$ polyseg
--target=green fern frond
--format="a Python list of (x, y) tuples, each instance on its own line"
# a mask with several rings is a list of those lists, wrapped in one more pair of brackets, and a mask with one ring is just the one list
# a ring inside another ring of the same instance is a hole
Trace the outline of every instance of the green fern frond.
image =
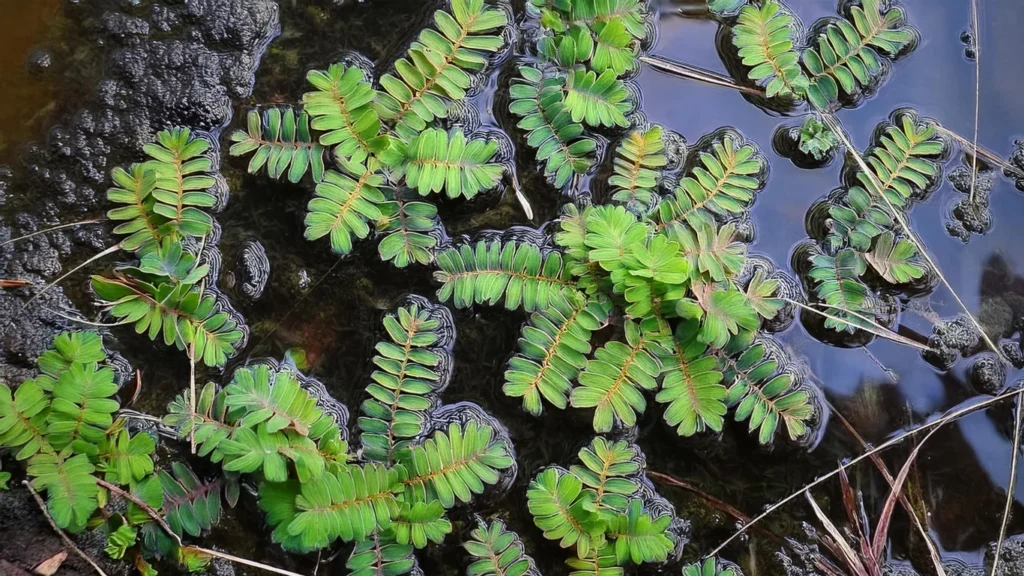
[(670, 515), (664, 515), (654, 518), (643, 512), (642, 503), (639, 499), (632, 499), (625, 512), (614, 514), (608, 521), (608, 537), (613, 539), (616, 558), (620, 566), (629, 560), (638, 565), (647, 562), (664, 562), (676, 544), (667, 531), (672, 519)]
[(644, 330), (639, 322), (627, 321), (625, 325), (625, 343), (612, 341), (597, 350), (593, 359), (588, 361), (578, 380), (580, 385), (572, 390), (570, 401), (574, 408), (594, 408), (593, 427), (599, 433), (611, 431), (615, 423), (628, 427), (636, 425), (636, 414), (643, 414), (647, 404), (642, 391), (657, 389), (657, 380), (663, 369), (658, 357), (663, 354), (661, 335), (657, 331)]
[(434, 404), (430, 397), (442, 384), (437, 368), (445, 351), (434, 348), (439, 339), (440, 322), (430, 315), (430, 311), (415, 304), (407, 307), (399, 307), (395, 313), (385, 316), (383, 323), (389, 339), (376, 344), (373, 362), (376, 368), (371, 375), (372, 382), (367, 386), (368, 398), (360, 405), (363, 416), (358, 419), (363, 457), (372, 461), (391, 463), (396, 453), (407, 448), (410, 440), (418, 437), (423, 433), (427, 423), (427, 411)]
[(783, 10), (782, 5), (774, 0), (766, 0), (760, 8), (754, 5), (743, 6), (732, 32), (732, 43), (738, 50), (743, 64), (750, 68), (748, 78), (765, 86), (767, 97), (786, 96), (802, 97), (809, 83), (800, 66), (800, 57), (794, 48), (796, 24), (792, 15)]
[(306, 227), (304, 237), (308, 240), (316, 240), (328, 235), (332, 250), (338, 254), (348, 254), (353, 249), (353, 238), (364, 239), (370, 234), (370, 222), (376, 222), (383, 216), (379, 205), (386, 200), (380, 188), (386, 182), (375, 158), (370, 158), (365, 165), (352, 162), (342, 165), (343, 171), (327, 170), (323, 180), (316, 186), (315, 197), (309, 201), (304, 223)]
[(778, 279), (765, 279), (764, 270), (757, 269), (748, 284), (745, 293), (748, 304), (764, 319), (773, 319), (785, 305), (785, 301), (778, 297), (780, 284)]
[(574, 123), (582, 122), (593, 127), (626, 127), (630, 124), (624, 115), (630, 111), (631, 103), (627, 100), (628, 92), (613, 70), (606, 70), (598, 76), (595, 72), (582, 69), (569, 71), (564, 89), (564, 105)]
[(817, 115), (809, 115), (799, 130), (798, 149), (802, 152), (810, 155), (817, 160), (823, 160), (838, 147), (838, 143), (834, 133), (818, 119)]
[(610, 513), (625, 512), (631, 496), (641, 490), (637, 478), (640, 472), (640, 455), (636, 446), (623, 441), (611, 442), (600, 436), (596, 436), (590, 445), (580, 450), (578, 456), (583, 465), (573, 464), (569, 472), (595, 493), (595, 507), (607, 518)]
[(868, 288), (859, 278), (866, 270), (866, 262), (863, 256), (852, 249), (842, 249), (834, 257), (820, 252), (810, 257), (811, 265), (808, 277), (816, 283), (814, 289), (816, 297), (831, 307), (827, 313), (842, 320), (825, 319), (825, 327), (839, 331), (853, 332), (858, 327), (863, 326), (867, 323), (848, 312), (852, 312), (870, 318), (874, 317), (872, 310), (874, 300)]
[(466, 576), (524, 576), (536, 573), (533, 560), (526, 552), (525, 546), (516, 533), (506, 529), (506, 524), (497, 518), (489, 523), (480, 521), (470, 534), (471, 539), (464, 542), (463, 546), (473, 559), (466, 569)]
[(84, 364), (104, 362), (107, 354), (103, 347), (102, 340), (96, 332), (87, 332), (62, 332), (55, 337), (51, 349), (46, 350), (37, 360), (37, 365), (42, 373), (56, 379), (74, 363)]
[(859, 252), (866, 252), (870, 250), (873, 240), (885, 230), (891, 229), (894, 225), (893, 220), (882, 200), (872, 198), (865, 189), (859, 186), (855, 186), (848, 189), (842, 200), (831, 204), (829, 210), (831, 232), (825, 242), (837, 251), (847, 244)]
[(197, 447), (197, 454), (216, 463), (223, 461), (224, 453), (220, 448), (222, 443), (232, 435), (236, 426), (227, 422), (237, 420), (238, 414), (229, 417), (226, 402), (226, 393), (222, 391), (218, 392), (214, 383), (207, 383), (200, 390), (197, 396), (195, 410), (190, 405), (189, 400), (185, 394), (178, 395), (168, 406), (168, 413), (163, 419), (163, 424), (174, 429), (178, 437), (194, 439)]
[(379, 94), (367, 81), (362, 70), (355, 66), (347, 67), (341, 63), (330, 65), (327, 71), (313, 70), (308, 72), (306, 78), (316, 91), (303, 94), (303, 108), (312, 119), (311, 128), (324, 133), (318, 138), (321, 146), (333, 147), (334, 154), (349, 163), (364, 164), (372, 155), (381, 153), (389, 147), (390, 139), (381, 133), (382, 126), (375, 104)]
[(437, 207), (429, 202), (418, 201), (416, 192), (407, 188), (398, 189), (384, 188), (385, 201), (377, 206), (382, 215), (375, 224), (376, 231), (382, 235), (378, 250), (381, 260), (393, 262), (396, 267), (403, 268), (414, 262), (425, 265), (434, 261), (433, 251), (437, 245), (437, 238), (429, 233), (442, 228), (437, 216)]
[(100, 465), (100, 469), (105, 472), (105, 479), (109, 482), (125, 485), (134, 485), (153, 473), (153, 456), (156, 446), (155, 440), (149, 434), (141, 433), (130, 435), (128, 431), (122, 428), (113, 435), (105, 438), (100, 444), (100, 452), (106, 462)]
[(272, 529), (272, 540), (282, 546), (288, 552), (305, 553), (317, 549), (313, 544), (307, 544), (304, 540), (305, 536), (301, 533), (293, 536), (288, 529), (299, 513), (296, 500), (301, 493), (302, 485), (297, 479), (292, 479), (285, 482), (278, 483), (270, 482), (263, 482), (259, 483), (258, 504), (260, 508), (266, 515), (266, 522)]
[(96, 364), (84, 364), (72, 363), (68, 370), (62, 373), (54, 386), (50, 412), (47, 423), (47, 440), (58, 451), (79, 441), (92, 445), (98, 444), (106, 435), (106, 431), (113, 423), (113, 415), (120, 407), (119, 403), (113, 399), (119, 388), (114, 382), (114, 373), (110, 367), (98, 368)]
[(650, 234), (650, 229), (646, 223), (638, 222), (636, 216), (621, 206), (605, 205), (590, 207), (584, 210), (583, 215), (585, 231), (584, 243), (589, 250), (586, 257), (589, 261), (597, 263), (606, 271), (611, 272), (621, 271), (626, 267), (625, 260), (635, 247), (643, 244)]
[(597, 142), (593, 139), (583, 135), (584, 129), (582, 124), (573, 121), (571, 113), (565, 106), (563, 95), (564, 80), (557, 77), (545, 78), (538, 69), (528, 66), (521, 66), (510, 87), (510, 112), (522, 118), (516, 126), (527, 132), (527, 145), (537, 150), (536, 159), (545, 165), (544, 172), (558, 189), (567, 184), (574, 174), (584, 174), (596, 161)]
[(191, 469), (183, 464), (175, 462), (170, 465), (173, 475), (164, 470), (158, 471), (157, 476), (163, 492), (163, 509), (166, 521), (173, 531), (179, 536), (189, 535), (200, 536), (202, 531), (211, 529), (220, 519), (222, 507), (220, 494), (221, 482), (203, 483)]
[(470, 501), (473, 495), (481, 494), (487, 485), (493, 485), (499, 481), (502, 471), (512, 466), (514, 461), (509, 454), (509, 448), (504, 440), (495, 434), (493, 428), (470, 421), (464, 426), (454, 422), (445, 430), (438, 430), (421, 445), (413, 447), (400, 455), (400, 464), (397, 468), (407, 501), (428, 502), (436, 498), (446, 508), (452, 508), (457, 500), (465, 503)]
[(625, 571), (619, 564), (612, 544), (608, 544), (599, 550), (594, 550), (584, 558), (573, 557), (566, 560), (566, 565), (572, 569), (568, 576), (623, 576)]
[(29, 380), (20, 385), (14, 393), (5, 385), (0, 385), (0, 446), (18, 450), (15, 454), (16, 460), (26, 460), (40, 452), (51, 453), (55, 452), (47, 439), (51, 398), (35, 381)]
[(683, 567), (682, 576), (736, 576), (736, 572), (731, 568), (719, 565), (715, 558), (708, 558), (702, 563), (698, 562), (689, 564)]
[(594, 45), (594, 50), (590, 65), (595, 72), (600, 73), (610, 69), (618, 76), (622, 76), (635, 65), (637, 50), (634, 46), (634, 38), (627, 28), (622, 19), (615, 19), (602, 24), (597, 32)]
[(172, 282), (166, 282), (154, 285), (132, 276), (135, 272), (126, 268), (116, 279), (109, 279), (99, 276), (92, 276), (92, 290), (107, 306), (111, 315), (126, 323), (133, 323), (137, 334), (146, 333), (151, 340), (162, 334), (164, 343), (184, 350), (189, 345), (194, 346), (196, 361), (202, 360), (207, 366), (222, 366), (244, 340), (245, 334), (234, 319), (221, 309), (213, 295), (204, 294), (201, 287)]
[(416, 565), (413, 546), (399, 544), (392, 539), (372, 535), (369, 539), (357, 542), (345, 565), (349, 571), (349, 576), (400, 576), (412, 572)]
[(413, 138), (407, 145), (397, 140), (381, 158), (384, 163), (395, 168), (394, 177), (399, 179), (404, 174), (406, 185), (418, 191), (421, 196), (444, 192), (449, 198), (464, 197), (469, 200), (481, 192), (491, 190), (497, 186), (505, 170), (500, 164), (491, 162), (498, 149), (497, 140), (468, 139), (459, 128), (453, 129), (450, 133), (440, 129), (428, 128)]
[(128, 549), (136, 544), (138, 534), (138, 530), (127, 524), (123, 524), (107, 535), (107, 543), (105, 549), (106, 554), (114, 559), (118, 560), (123, 559)]
[(657, 203), (659, 199), (655, 190), (661, 178), (658, 169), (666, 167), (667, 159), (663, 152), (662, 127), (655, 126), (646, 131), (635, 131), (629, 134), (617, 148), (614, 164), (614, 174), (608, 179), (613, 191), (612, 200), (623, 204), (630, 210), (641, 215), (646, 215)]
[(703, 151), (698, 154), (700, 165), (694, 166), (676, 189), (673, 197), (667, 198), (661, 203), (656, 220), (660, 229), (674, 222), (684, 222), (694, 225), (701, 222), (711, 224), (716, 219), (727, 219), (744, 213), (753, 202), (755, 194), (761, 189), (762, 185), (755, 176), (764, 170), (766, 160), (752, 145), (739, 141), (731, 136), (726, 136), (719, 141), (714, 142), (710, 151)]
[(55, 523), (60, 527), (74, 533), (84, 530), (90, 517), (98, 508), (98, 496), (99, 488), (93, 475), (96, 470), (86, 454), (71, 455), (70, 450), (66, 449), (59, 454), (53, 453), (39, 453), (30, 459), (26, 471), (32, 479), (31, 484), (34, 489), (47, 492), (47, 507)]
[(584, 489), (581, 480), (572, 474), (556, 468), (547, 468), (534, 478), (527, 491), (527, 505), (536, 526), (544, 532), (544, 537), (550, 540), (557, 540), (562, 548), (575, 547), (579, 558), (586, 558), (594, 550), (602, 548), (605, 543), (604, 532), (607, 524), (594, 509), (596, 497), (595, 491)]
[(451, 301), (458, 308), (465, 308), (475, 304), (496, 305), (502, 298), (506, 309), (512, 310), (521, 307), (528, 312), (546, 308), (576, 292), (560, 253), (556, 251), (545, 252), (535, 245), (510, 241), (493, 240), (478, 242), (445, 249), (435, 256), (439, 270), (434, 272), (434, 279), (444, 284), (436, 293), (441, 302)]
[(189, 128), (175, 128), (157, 133), (157, 143), (146, 144), (142, 149), (151, 159), (143, 164), (144, 170), (152, 170), (157, 178), (151, 194), (154, 199), (153, 212), (167, 219), (178, 233), (187, 236), (202, 237), (210, 232), (213, 226), (213, 218), (201, 209), (217, 205), (217, 198), (211, 190), (217, 182), (210, 176), (212, 161), (206, 154), (212, 145), (205, 137), (193, 136)]
[(387, 529), (400, 510), (394, 492), (400, 488), (397, 472), (376, 464), (361, 466), (346, 465), (323, 474), (317, 479), (301, 484), (299, 494), (295, 496), (294, 503), (278, 501), (277, 494), (268, 493), (266, 498), (261, 498), (260, 504), (269, 515), (277, 513), (273, 510), (282, 505), (287, 507), (294, 506), (296, 513), (287, 525), (287, 533), (294, 538), (304, 552), (324, 548), (339, 538), (346, 542), (364, 540), (376, 531)]
[(892, 232), (886, 231), (877, 237), (873, 250), (864, 256), (867, 263), (887, 281), (893, 284), (904, 284), (924, 276), (926, 270), (916, 261), (918, 255), (916, 246), (909, 240), (905, 238), (896, 239)]
[(584, 25), (594, 29), (612, 22), (618, 22), (628, 31), (633, 38), (643, 39), (647, 32), (644, 23), (644, 5), (638, 0), (577, 0), (567, 2), (568, 13), (567, 14), (567, 23)]
[(247, 169), (250, 174), (255, 174), (265, 167), (270, 178), (277, 179), (286, 174), (289, 182), (298, 183), (307, 172), (311, 172), (314, 182), (322, 180), (324, 172), (324, 154), (327, 150), (311, 135), (309, 117), (305, 112), (297, 114), (291, 107), (285, 108), (271, 108), (260, 114), (256, 109), (249, 112), (247, 118), (247, 130), (236, 130), (231, 136), (232, 145), (229, 150), (231, 157), (253, 154)]
[(223, 441), (219, 447), (220, 451), (225, 455), (224, 470), (232, 472), (249, 473), (260, 471), (269, 482), (284, 482), (289, 478), (287, 462), (293, 462), (300, 481), (305, 482), (319, 478), (326, 468), (326, 461), (313, 440), (291, 429), (287, 429), (282, 432), (270, 432), (267, 424), (260, 424), (254, 428), (240, 427), (235, 429), (230, 439)]
[(532, 415), (540, 415), (543, 410), (542, 398), (558, 409), (565, 408), (572, 385), (572, 381), (587, 362), (586, 356), (591, 350), (590, 339), (593, 332), (601, 328), (608, 320), (611, 304), (605, 300), (589, 300), (577, 295), (569, 299), (561, 298), (553, 300), (548, 306), (533, 313), (518, 342), (519, 353), (511, 358), (505, 376), (503, 391), (508, 397), (523, 398), (523, 408)]
[(138, 271), (145, 275), (151, 276), (155, 283), (166, 280), (190, 286), (196, 284), (208, 276), (210, 268), (207, 264), (197, 265), (195, 256), (189, 252), (184, 250), (182, 244), (167, 238), (156, 249), (141, 256)]
[(718, 360), (708, 353), (708, 346), (697, 339), (694, 325), (683, 323), (676, 330), (671, 354), (662, 357), (665, 375), (656, 398), (657, 402), (669, 404), (664, 413), (664, 420), (676, 429), (679, 436), (690, 436), (709, 429), (717, 432), (721, 432), (726, 411), (726, 388), (722, 383), (723, 375), (718, 369)]
[(411, 504), (403, 502), (397, 517), (393, 519), (387, 534), (393, 537), (397, 543), (406, 545), (411, 544), (418, 549), (422, 549), (430, 542), (437, 544), (442, 542), (447, 534), (451, 532), (452, 526), (449, 520), (444, 517), (445, 510), (439, 501), (435, 500), (428, 503), (418, 502)]
[(916, 39), (914, 31), (905, 25), (906, 15), (901, 7), (893, 7), (882, 13), (882, 4), (880, 0), (862, 0), (859, 6), (851, 6), (849, 19), (834, 19), (818, 36), (816, 45), (803, 51), (803, 63), (811, 77), (807, 93), (809, 101), (818, 109), (827, 109), (840, 97), (840, 89), (847, 95), (856, 94), (860, 88), (874, 82), (883, 69), (880, 59), (895, 57)]
[(793, 374), (780, 368), (778, 360), (771, 356), (763, 342), (756, 341), (747, 348), (742, 348), (723, 358), (725, 379), (729, 386), (727, 401), (729, 406), (735, 407), (735, 420), (739, 422), (749, 420), (749, 431), (758, 431), (759, 442), (770, 445), (780, 424), (784, 425), (790, 438), (796, 440), (806, 433), (808, 420), (813, 416), (813, 408), (809, 394), (796, 386), (796, 380)]
[(856, 178), (873, 198), (881, 199), (882, 194), (896, 207), (904, 207), (915, 194), (931, 187), (942, 170), (937, 160), (944, 154), (945, 144), (937, 135), (935, 124), (914, 121), (910, 114), (904, 114), (898, 124), (889, 126), (865, 159), (874, 173), (874, 178), (858, 170)]
[(702, 222), (693, 227), (676, 224), (670, 225), (669, 234), (680, 245), (682, 254), (688, 260), (691, 279), (696, 282), (719, 282), (735, 276), (742, 268), (746, 259), (746, 245), (735, 241), (736, 232), (735, 224), (730, 222), (718, 228), (715, 224)]
[(244, 367), (236, 370), (231, 381), (224, 391), (226, 395), (225, 404), (228, 410), (236, 410), (244, 414), (238, 422), (238, 426), (249, 427), (265, 424), (268, 433), (276, 433), (286, 430), (292, 430), (301, 435), (317, 440), (337, 428), (335, 421), (318, 406), (317, 400), (302, 388), (293, 374), (286, 370), (278, 371), (272, 378), (269, 366), (262, 364), (255, 367)]
[(760, 327), (760, 320), (756, 312), (748, 302), (744, 293), (734, 288), (717, 288), (713, 285), (697, 283), (691, 287), (696, 299), (684, 298), (677, 301), (675, 311), (680, 318), (700, 321), (700, 327), (697, 336), (698, 340), (716, 349), (724, 347), (732, 337), (742, 332), (751, 332)]
[(394, 125), (395, 132), (401, 140), (410, 141), (436, 119), (447, 117), (446, 100), (458, 101), (464, 99), (472, 81), (470, 73), (482, 70), (486, 65), (489, 54), (497, 51), (503, 44), (502, 37), (489, 34), (507, 25), (507, 16), (504, 11), (489, 6), (482, 0), (452, 0), (450, 14), (442, 10), (435, 11), (434, 19), (437, 30), (428, 28), (422, 31), (410, 48), (406, 57), (395, 62), (396, 76), (387, 72), (379, 80), (385, 92), (380, 95), (378, 102), (382, 117)]
[(107, 211), (107, 216), (111, 221), (120, 222), (114, 229), (114, 234), (128, 236), (120, 242), (122, 249), (132, 252), (145, 253), (153, 249), (167, 236), (173, 233), (173, 226), (168, 219), (154, 212), (156, 200), (152, 193), (156, 186), (156, 172), (149, 170), (142, 164), (135, 164), (127, 171), (117, 166), (111, 173), (114, 186), (107, 190), (107, 200), (120, 206)]

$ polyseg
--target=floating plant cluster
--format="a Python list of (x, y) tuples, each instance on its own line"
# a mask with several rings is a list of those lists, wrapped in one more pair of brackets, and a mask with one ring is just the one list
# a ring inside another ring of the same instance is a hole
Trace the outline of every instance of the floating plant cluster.
[[(559, 542), (574, 576), (620, 574), (631, 564), (677, 570), (691, 529), (647, 479), (645, 457), (631, 435), (652, 398), (679, 437), (722, 434), (730, 416), (766, 446), (779, 442), (813, 446), (828, 418), (823, 396), (809, 371), (773, 334), (789, 328), (796, 316), (821, 340), (857, 347), (895, 322), (902, 298), (930, 292), (938, 276), (906, 222), (908, 211), (939, 186), (952, 146), (947, 130), (909, 109), (895, 110), (862, 153), (852, 149), (833, 113), (872, 94), (919, 39), (900, 6), (879, 0), (848, 1), (804, 32), (798, 17), (780, 1), (708, 0), (722, 28), (719, 47), (724, 63), (757, 104), (790, 112), (805, 104), (812, 112), (801, 125), (780, 128), (774, 148), (803, 168), (824, 166), (846, 149), (840, 187), (808, 209), (807, 240), (792, 253), (794, 278), (748, 248), (756, 236), (750, 213), (768, 178), (768, 161), (758, 145), (728, 126), (688, 143), (682, 135), (646, 121), (634, 77), (656, 37), (655, 15), (641, 0), (529, 0), (519, 22), (506, 1), (449, 0), (387, 72), (375, 78), (372, 63), (356, 53), (305, 77), (311, 87), (298, 106), (259, 107), (231, 137), (230, 156), (248, 156), (248, 171), (314, 188), (305, 215), (305, 235), (343, 256), (373, 233), (380, 258), (397, 266), (431, 265), (439, 303), (411, 295), (386, 315), (351, 442), (348, 409), (289, 362), (253, 361), (235, 369), (223, 388), (212, 382), (175, 398), (158, 428), (223, 470), (214, 482), (203, 482), (184, 464), (155, 467), (156, 433), (142, 431), (130, 412), (120, 412), (113, 363), (95, 332), (62, 334), (37, 362), (41, 375), (14, 390), (0, 385), (0, 446), (15, 451), (58, 526), (71, 532), (100, 528), (115, 559), (134, 549), (136, 566), (148, 576), (153, 558), (169, 558), (192, 570), (204, 567), (218, 553), (186, 543), (218, 524), (223, 501), (234, 507), (242, 485), (253, 486), (275, 542), (289, 552), (310, 553), (344, 542), (353, 546), (346, 565), (351, 574), (422, 574), (415, 551), (443, 541), (454, 528), (448, 512), (502, 497), (518, 475), (515, 449), (505, 427), (475, 403), (441, 401), (454, 372), (455, 324), (448, 307), (500, 306), (530, 314), (504, 374), (503, 393), (533, 417), (572, 407), (590, 417), (595, 435), (569, 467), (551, 465), (535, 472), (526, 491), (526, 508), (545, 539)], [(211, 215), (227, 203), (216, 144), (206, 135), (174, 127), (143, 148), (148, 160), (112, 172), (109, 219), (133, 263), (92, 279), (92, 290), (110, 317), (211, 367), (221, 367), (246, 347), (247, 327), (218, 288), (220, 228)], [(564, 202), (555, 223), (450, 238), (432, 198), (472, 200), (509, 184), (529, 219), (534, 215), (513, 168), (519, 143), (532, 151), (538, 170)], [(478, 518), (464, 545), (471, 576), (540, 574), (522, 539), (501, 520)], [(976, 176), (963, 167), (949, 176), (970, 200), (956, 204), (948, 229), (959, 238), (986, 231), (989, 172)], [(953, 320), (937, 324), (930, 359), (939, 365), (981, 347), (974, 325)], [(497, 76), (501, 102), (516, 119), (510, 134), (480, 127), (471, 99)], [(257, 243), (245, 247), (238, 289), (255, 300), (266, 286), (266, 255)], [(684, 576), (740, 576), (734, 564), (711, 558), (681, 568)], [(987, 356), (973, 370), (990, 382), (1003, 365)], [(1002, 168), (1011, 178), (1024, 162), (1015, 157)], [(605, 155), (611, 161), (607, 177), (596, 169)], [(109, 505), (115, 497), (130, 501), (119, 512)]]

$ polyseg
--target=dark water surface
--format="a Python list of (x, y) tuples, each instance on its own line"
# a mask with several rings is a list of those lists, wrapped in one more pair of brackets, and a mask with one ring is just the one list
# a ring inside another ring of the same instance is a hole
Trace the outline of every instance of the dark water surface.
[[(256, 304), (234, 300), (253, 330), (246, 356), (282, 356), (289, 347), (305, 348), (315, 376), (357, 413), (383, 315), (404, 293), (434, 294), (429, 268), (398, 269), (378, 261), (373, 242), (361, 242), (351, 257), (340, 261), (323, 242), (306, 242), (301, 233), (308, 188), (245, 175), (245, 161), (222, 160), (232, 193), (227, 210), (216, 217), (225, 230), (222, 246), (227, 271), (245, 241), (258, 240), (265, 246), (272, 268), (269, 289)], [(520, 476), (508, 497), (479, 513), (501, 513), (524, 538), (547, 575), (561, 573), (562, 552), (533, 528), (524, 506), (526, 485), (537, 469), (550, 463), (568, 464), (591, 435), (589, 415), (575, 410), (534, 419), (501, 393), (502, 374), (526, 315), (490, 309), (457, 312), (456, 373), (444, 401), (472, 400), (509, 426), (519, 456)], [(679, 80), (645, 69), (639, 77), (646, 117), (684, 135), (689, 143), (722, 126), (731, 125), (759, 144), (771, 161), (771, 175), (752, 212), (758, 233), (751, 250), (768, 255), (785, 270), (794, 246), (806, 238), (804, 219), (807, 207), (839, 185), (841, 161), (819, 170), (802, 170), (770, 149), (775, 128), (803, 121), (765, 113), (733, 91)], [(812, 338), (798, 322), (779, 338), (804, 357), (831, 401), (869, 441), (877, 443), (905, 427), (918, 424), (976, 395), (966, 378), (967, 358), (943, 374), (912, 350), (886, 341), (875, 341), (864, 350), (829, 347)], [(984, 547), (996, 538), (1010, 470), (1011, 410), (1003, 409), (969, 416), (939, 432), (922, 452), (908, 486), (914, 502), (928, 511), (930, 528), (945, 557), (980, 563)], [(648, 457), (650, 469), (674, 475), (752, 515), (834, 467), (839, 460), (862, 452), (833, 419), (820, 445), (808, 455), (786, 447), (766, 452), (739, 426), (728, 429), (721, 439), (680, 439), (661, 421), (661, 407), (652, 403), (640, 424), (639, 442)], [(298, 101), (305, 90), (304, 71), (333, 63), (344, 50), (358, 50), (384, 72), (436, 9), (435, 3), (379, 0), (340, 9), (307, 0), (282, 0), (282, 35), (272, 43), (259, 69), (254, 97), (236, 105), (232, 130), (251, 105)], [(914, 53), (894, 65), (889, 81), (861, 106), (838, 114), (859, 148), (867, 146), (875, 126), (897, 107), (910, 106), (966, 137), (973, 132), (974, 70), (959, 39), (970, 18), (967, 0), (903, 0), (922, 40)], [(0, 159), (17, 171), (19, 148), (42, 138), (61, 110), (75, 109), (70, 88), (82, 80), (82, 66), (39, 77), (26, 71), (26, 58), (35, 46), (61, 46), (56, 53), (71, 58), (81, 30), (63, 20), (60, 0), (0, 0)], [(1024, 285), (1024, 255), (1019, 251), (1024, 198), (1007, 179), (997, 178), (991, 201), (994, 223), (991, 231), (964, 244), (944, 232), (943, 216), (960, 196), (947, 181), (911, 213), (912, 223), (950, 283), (975, 315), (997, 306)], [(1019, 0), (982, 0), (980, 142), (1005, 159), (1015, 138), (1024, 137), (1024, 104), (1021, 98), (1024, 13)], [(171, 397), (187, 387), (187, 362), (181, 354), (132, 337), (131, 330), (116, 330), (129, 358), (147, 374), (139, 408), (160, 415)], [(662, 2), (659, 40), (652, 52), (724, 73), (715, 45), (715, 22), (677, 17), (670, 2)], [(442, 205), (442, 216), (451, 235), (528, 223), (509, 195), (505, 198), (477, 199), (470, 205)], [(662, 491), (693, 524), (694, 536), (686, 557), (695, 559), (730, 535), (736, 523), (688, 492), (662, 487)], [(236, 553), (285, 565), (301, 566), (240, 526), (259, 520), (251, 502), (211, 538)], [(518, 173), (542, 223), (554, 215), (558, 199), (537, 176), (528, 150), (519, 150)], [(724, 553), (753, 575), (773, 573), (768, 565), (778, 545), (755, 534)], [(891, 533), (893, 560), (914, 562), (918, 570), (928, 570), (906, 518), (900, 512)], [(457, 534), (422, 556), (428, 574), (455, 573), (461, 566)], [(477, 99), (485, 124), (510, 128), (497, 81), (508, 75), (508, 66)], [(877, 511), (888, 490), (876, 472), (863, 466), (851, 474), (870, 511)], [(799, 535), (799, 522), (814, 520), (801, 501), (770, 517), (765, 526), (781, 534)], [(941, 287), (914, 305), (946, 319), (961, 311), (949, 293)], [(831, 1), (789, 0), (806, 25), (835, 11)], [(931, 331), (931, 314), (904, 311), (900, 323), (927, 336)], [(982, 285), (982, 276), (1001, 265), (1018, 278), (995, 289)], [(1016, 487), (1017, 508), (1008, 533), (1023, 532), (1024, 477)], [(77, 304), (88, 310), (84, 275), (66, 284)], [(889, 467), (897, 467), (910, 446), (887, 453)], [(838, 495), (832, 483), (817, 492)], [(342, 555), (331, 568), (341, 573)], [(839, 504), (829, 510), (841, 519)]]

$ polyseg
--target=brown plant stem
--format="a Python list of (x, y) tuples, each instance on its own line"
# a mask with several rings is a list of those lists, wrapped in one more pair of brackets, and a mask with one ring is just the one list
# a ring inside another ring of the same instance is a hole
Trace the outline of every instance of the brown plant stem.
[(46, 507), (45, 503), (28, 481), (21, 482), (28, 490), (35, 500), (43, 514), (52, 528), (59, 536), (68, 548), (73, 551), (85, 561), (101, 576), (107, 576), (105, 572), (87, 555), (73, 543), (70, 539), (56, 524)]
[(111, 492), (134, 503), (150, 516), (177, 544), (179, 548), (193, 551), (203, 554), (279, 574), (286, 576), (303, 576), (303, 575), (257, 562), (225, 553), (196, 546), (185, 546), (180, 538), (170, 527), (158, 512), (134, 495), (127, 492), (115, 485), (101, 479), (97, 479), (97, 483)]

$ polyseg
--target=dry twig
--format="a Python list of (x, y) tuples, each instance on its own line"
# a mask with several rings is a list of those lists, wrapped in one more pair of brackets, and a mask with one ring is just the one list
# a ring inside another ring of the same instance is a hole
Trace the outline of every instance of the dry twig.
[(105, 572), (87, 555), (74, 544), (70, 539), (56, 524), (46, 507), (45, 503), (28, 481), (22, 481), (23, 485), (27, 488), (37, 503), (51, 527), (59, 536), (65, 544), (68, 547), (84, 560), (101, 576), (107, 576)]

